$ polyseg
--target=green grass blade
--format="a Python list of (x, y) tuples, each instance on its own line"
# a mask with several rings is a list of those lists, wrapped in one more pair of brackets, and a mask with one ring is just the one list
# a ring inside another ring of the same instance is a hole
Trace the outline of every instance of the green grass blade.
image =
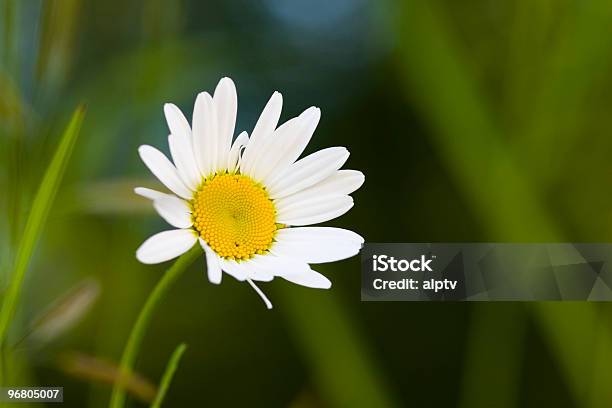
[(565, 176), (568, 163), (574, 162), (573, 148), (583, 135), (584, 122), (590, 122), (589, 111), (592, 107), (588, 99), (601, 88), (605, 86), (612, 63), (609, 51), (612, 44), (612, 25), (608, 24), (612, 16), (612, 4), (607, 1), (596, 0), (587, 2), (579, 2), (567, 8), (572, 17), (566, 22), (555, 45), (545, 59), (546, 80), (539, 83), (535, 93), (523, 96), (523, 104), (532, 109), (531, 120), (524, 131), (518, 134), (518, 141), (525, 149), (527, 160), (534, 170), (534, 174), (542, 184), (547, 185)]
[(609, 328), (608, 319), (591, 304), (574, 302), (568, 304), (549, 302), (537, 304), (533, 309), (538, 319), (539, 327), (550, 348), (555, 354), (561, 370), (567, 379), (570, 390), (578, 405), (593, 408), (610, 407), (612, 403), (612, 395), (609, 391), (609, 385), (612, 381), (612, 373), (609, 368), (612, 350), (612, 334)]
[[(467, 338), (461, 398), (459, 408), (482, 408), (494, 406), (498, 408), (511, 408), (519, 405), (521, 379), (522, 359), (517, 357), (523, 354), (526, 329), (525, 309), (520, 304), (503, 302), (485, 305), (478, 304), (474, 305), (471, 314), (472, 323)], [(502, 346), (499, 339), (504, 339)]]
[(307, 289), (291, 287), (275, 292), (280, 304), (279, 309), (286, 314), (288, 326), (311, 371), (315, 387), (329, 407), (394, 407), (399, 405), (395, 395), (375, 357), (360, 331), (352, 323), (351, 316), (338, 300), (334, 293), (326, 292), (322, 293)]
[(185, 343), (181, 343), (175, 350), (171, 356), (165, 371), (162, 377), (158, 390), (156, 397), (151, 406), (151, 408), (160, 408), (171, 382), (176, 371), (181, 358), (185, 351), (187, 347)]
[(438, 8), (434, 6), (437, 2), (406, 1), (402, 3), (402, 12), (397, 14), (396, 28), (401, 39), (400, 62), (404, 72), (405, 90), (431, 124), (433, 141), (445, 161), (458, 186), (463, 189), (476, 214), (482, 214), (483, 222), (490, 226), (496, 237), (511, 241), (538, 240), (544, 242), (554, 242), (559, 234), (535, 187), (520, 166), (510, 146), (504, 142), (504, 131), (496, 121), (490, 107), (461, 52)]
[(195, 245), (192, 249), (178, 258), (172, 266), (164, 274), (162, 278), (157, 284), (147, 299), (135, 322), (122, 355), (120, 363), (120, 380), (114, 384), (109, 407), (114, 408), (120, 408), (124, 406), (126, 396), (123, 381), (131, 372), (134, 363), (139, 351), (144, 335), (155, 310), (162, 299), (173, 284), (197, 257), (201, 257), (202, 253), (199, 245)]
[(31, 207), (23, 235), (17, 250), (14, 268), (7, 291), (4, 298), (0, 312), (0, 350), (2, 350), (6, 340), (7, 332), (19, 301), (23, 280), (31, 260), (35, 247), (55, 198), (80, 130), (85, 111), (84, 107), (80, 106), (74, 113), (61, 139), (58, 147), (44, 175)]
[[(397, 13), (396, 30), (401, 38), (400, 55), (407, 93), (423, 112), (433, 128), (433, 139), (474, 209), (495, 239), (514, 241), (534, 240), (554, 242), (562, 241), (564, 236), (546, 208), (534, 176), (517, 166), (516, 150), (505, 141), (505, 132), (489, 109), (489, 105), (462, 54), (441, 14), (438, 2), (403, 1), (401, 13)], [(590, 303), (584, 304), (580, 314), (563, 313), (563, 308), (540, 302), (534, 309), (537, 324), (542, 327), (577, 403), (586, 406), (609, 406), (609, 387), (605, 386), (608, 376), (603, 363), (612, 349), (612, 332), (604, 326), (595, 306)], [(465, 373), (480, 376), (480, 389), (487, 389), (491, 395), (508, 395), (518, 385), (512, 381), (498, 382), (487, 372)], [(589, 327), (601, 327), (595, 347), (574, 347), (575, 336), (584, 332), (577, 328), (590, 318), (595, 320)], [(520, 343), (515, 340), (512, 344), (504, 343), (498, 354), (520, 358)], [(507, 379), (518, 378), (516, 373), (506, 373)], [(585, 378), (597, 378), (596, 382), (585, 384)], [(464, 393), (471, 392), (468, 379)], [(467, 364), (479, 367), (477, 359)], [(464, 404), (472, 406), (473, 400), (463, 400)], [(588, 363), (584, 363), (586, 353), (588, 353)], [(518, 364), (511, 369), (521, 369)]]

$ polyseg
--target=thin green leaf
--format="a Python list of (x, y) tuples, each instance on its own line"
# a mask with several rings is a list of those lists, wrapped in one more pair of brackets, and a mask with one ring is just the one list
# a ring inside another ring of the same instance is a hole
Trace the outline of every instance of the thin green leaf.
[(612, 373), (609, 368), (612, 348), (612, 335), (609, 330), (608, 319), (598, 313), (597, 309), (590, 303), (580, 303), (574, 302), (570, 304), (546, 302), (536, 304), (533, 310), (538, 319), (539, 327), (551, 349), (555, 354), (560, 367), (565, 376), (570, 390), (578, 405), (595, 408), (604, 407), (610, 407), (612, 403), (612, 395), (609, 391), (609, 385), (612, 380)]
[[(566, 175), (567, 165), (575, 160), (571, 150), (582, 134), (581, 125), (590, 120), (585, 115), (591, 107), (588, 101), (590, 94), (599, 90), (608, 79), (609, 70), (612, 65), (609, 50), (612, 45), (612, 26), (608, 23), (612, 17), (612, 4), (607, 1), (576, 2), (569, 10), (572, 16), (565, 24), (555, 45), (545, 59), (546, 80), (539, 83), (535, 93), (523, 96), (522, 103), (532, 110), (530, 114), (531, 121), (524, 130), (518, 133), (519, 142), (527, 155), (527, 160), (532, 167), (534, 176), (544, 185), (549, 185), (556, 180)], [(523, 102), (530, 99), (530, 103)]]
[(22, 238), (18, 247), (13, 273), (0, 312), (0, 350), (6, 339), (6, 335), (18, 303), (25, 274), (31, 260), (33, 252), (53, 203), (78, 136), (85, 112), (84, 106), (79, 106), (73, 115), (61, 139), (58, 147), (45, 173), (33, 202)]
[(352, 323), (352, 318), (333, 293), (324, 293), (291, 287), (280, 290), (276, 293), (281, 310), (286, 314), (288, 326), (310, 369), (317, 390), (330, 407), (390, 407), (399, 406), (395, 394), (371, 350), (360, 331)]
[[(120, 365), (121, 378), (124, 378), (130, 374), (135, 360), (138, 354), (144, 335), (155, 310), (166, 293), (187, 268), (197, 257), (201, 256), (202, 252), (199, 245), (194, 245), (194, 247), (175, 261), (173, 265), (166, 271), (161, 279), (150, 294), (139, 314), (131, 332), (121, 358)], [(115, 383), (113, 388), (109, 407), (114, 408), (120, 408), (124, 406), (125, 402), (125, 392), (123, 388), (124, 384), (120, 381)]]
[[(467, 336), (464, 369), (462, 381), (462, 395), (458, 406), (464, 408), (476, 408), (485, 407), (510, 408), (519, 406), (520, 386), (520, 378), (522, 366), (522, 358), (516, 358), (524, 352), (524, 343), (526, 328), (525, 310), (521, 305), (503, 302), (491, 304), (483, 307), (479, 304), (472, 309), (471, 326)], [(504, 338), (503, 346), (497, 339)], [(491, 365), (491, 361), (495, 361), (495, 365)], [(502, 366), (504, 370), (496, 370)]]
[[(490, 104), (479, 90), (479, 85), (450, 33), (441, 15), (439, 2), (406, 1), (402, 3), (402, 13), (396, 13), (395, 27), (402, 40), (400, 50), (406, 92), (423, 112), (433, 128), (434, 141), (460, 186), (490, 232), (497, 239), (512, 241), (536, 240), (558, 242), (564, 240), (558, 224), (550, 217), (532, 174), (522, 169), (512, 146), (505, 142), (505, 133), (488, 108)], [(603, 325), (598, 347), (593, 351), (574, 347), (565, 327), (581, 326), (580, 318), (571, 316), (552, 306), (538, 304), (534, 310), (538, 323), (547, 333), (557, 358), (565, 367), (565, 378), (578, 403), (585, 404), (589, 401), (595, 406), (608, 398), (608, 388), (597, 383), (586, 392), (583, 378), (595, 370), (593, 378), (607, 378), (600, 362), (612, 348), (612, 334)], [(513, 381), (495, 382), (496, 377), (480, 371), (480, 388), (489, 390), (489, 395), (508, 395), (517, 386)], [(503, 349), (498, 349), (498, 354), (519, 356), (519, 342), (514, 341)], [(596, 307), (591, 304), (584, 304), (585, 315), (596, 316)], [(583, 360), (585, 351), (592, 353), (588, 365), (579, 365), (577, 361)], [(519, 378), (514, 374), (506, 379)], [(514, 365), (512, 369), (519, 369), (520, 365)]]
[[(407, 1), (402, 3), (402, 13), (397, 13), (396, 27), (402, 39), (401, 62), (404, 69), (405, 89), (431, 124), (433, 140), (459, 186), (464, 189), (467, 198), (477, 214), (481, 214), (484, 223), (491, 226), (493, 232), (509, 241), (536, 240), (554, 242), (559, 235), (557, 229), (530, 179), (519, 165), (511, 147), (504, 143), (504, 131), (494, 119), (491, 109), (462, 54), (439, 11), (434, 2)], [(517, 224), (516, 220), (530, 220)]]
[(174, 375), (178, 367), (179, 362), (187, 347), (185, 343), (181, 343), (175, 350), (171, 356), (165, 371), (162, 377), (158, 390), (157, 394), (154, 401), (151, 405), (151, 408), (160, 408), (163, 401), (171, 382)]

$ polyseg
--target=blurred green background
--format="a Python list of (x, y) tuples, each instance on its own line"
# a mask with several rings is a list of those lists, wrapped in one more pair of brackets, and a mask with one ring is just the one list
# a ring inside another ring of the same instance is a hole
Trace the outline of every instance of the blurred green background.
[[(29, 270), (7, 346), (13, 359), (6, 374), (17, 385), (64, 385), (65, 407), (106, 407), (114, 369), (139, 309), (168, 265), (147, 266), (137, 263), (133, 252), (145, 238), (166, 227), (148, 202), (131, 193), (134, 185), (159, 186), (138, 158), (137, 147), (144, 142), (167, 150), (163, 103), (174, 102), (189, 115), (197, 92), (212, 89), (223, 75), (233, 77), (239, 92), (238, 130), (250, 130), (274, 89), (284, 93), (283, 121), (314, 105), (322, 108), (322, 119), (307, 152), (338, 144), (352, 151), (347, 167), (363, 170), (367, 183), (355, 194), (355, 209), (330, 225), (352, 228), (371, 242), (608, 242), (612, 233), (612, 138), (612, 3), (608, 1), (545, 0), (393, 1), (357, 0), (172, 1), (168, 0), (0, 0), (0, 297), (8, 284), (15, 254), (34, 195), (71, 114), (80, 102), (88, 104), (82, 131)], [(279, 279), (262, 287), (276, 307), (268, 312), (252, 289), (226, 275), (220, 287), (207, 283), (203, 259), (193, 264), (164, 300), (147, 333), (136, 368), (145, 389), (158, 383), (169, 357), (180, 341), (189, 344), (168, 394), (165, 406), (356, 407), (360, 406), (521, 407), (608, 407), (612, 405), (612, 308), (606, 303), (360, 303), (359, 257), (317, 268), (334, 282), (330, 292), (301, 288)], [(130, 400), (132, 406), (145, 406), (137, 397)]]

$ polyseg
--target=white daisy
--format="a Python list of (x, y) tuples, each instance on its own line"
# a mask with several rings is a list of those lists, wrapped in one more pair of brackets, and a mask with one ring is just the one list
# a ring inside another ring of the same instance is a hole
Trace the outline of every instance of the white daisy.
[(321, 150), (298, 160), (311, 138), (320, 118), (320, 109), (312, 107), (277, 128), (282, 106), (282, 95), (276, 91), (265, 107), (249, 138), (243, 131), (232, 144), (237, 112), (237, 93), (232, 79), (222, 78), (212, 96), (206, 92), (200, 93), (196, 99), (191, 127), (180, 110), (174, 104), (165, 104), (164, 111), (170, 131), (168, 142), (174, 164), (160, 151), (146, 144), (139, 148), (140, 157), (151, 171), (174, 195), (140, 187), (135, 189), (136, 193), (151, 200), (159, 215), (176, 229), (160, 232), (147, 239), (136, 252), (137, 260), (147, 264), (159, 263), (178, 257), (199, 241), (206, 255), (208, 279), (219, 285), (223, 271), (240, 281), (247, 281), (271, 309), (271, 303), (253, 281), (270, 281), (277, 276), (303, 286), (327, 289), (332, 285), (326, 277), (312, 269), (309, 265), (340, 260), (356, 255), (365, 241), (355, 232), (339, 228), (306, 226), (331, 220), (347, 212), (353, 205), (353, 200), (349, 195), (364, 183), (364, 174), (354, 170), (340, 170), (350, 154), (345, 147), (333, 147)]

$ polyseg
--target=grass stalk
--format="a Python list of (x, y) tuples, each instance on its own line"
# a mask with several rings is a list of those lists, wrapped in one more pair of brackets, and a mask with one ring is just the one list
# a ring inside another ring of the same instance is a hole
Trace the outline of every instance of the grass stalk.
[[(540, 177), (540, 170), (534, 162), (530, 171), (521, 166), (516, 150), (506, 142), (506, 133), (489, 107), (489, 103), (454, 38), (441, 11), (441, 2), (423, 2), (413, 0), (404, 2), (395, 24), (396, 30), (403, 40), (400, 52), (401, 62), (404, 69), (405, 91), (423, 112), (431, 124), (433, 140), (466, 196), (490, 233), (497, 240), (521, 242), (529, 241), (562, 242), (565, 237), (556, 220), (551, 218), (541, 186), (534, 179)], [(594, 378), (608, 378), (600, 362), (612, 349), (612, 336), (603, 324), (595, 348), (578, 348), (574, 346), (575, 340), (567, 334), (585, 333), (575, 327), (582, 326), (585, 318), (599, 320), (595, 304), (583, 303), (582, 316), (565, 313), (560, 305), (538, 303), (533, 311), (559, 361), (566, 381), (578, 404), (597, 406), (608, 402), (608, 388), (600, 386), (599, 380), (587, 389), (584, 383), (588, 373), (594, 372)], [(516, 389), (520, 363), (505, 367), (507, 381), (501, 382), (484, 372), (479, 373), (480, 389), (486, 389), (490, 395), (508, 395)], [(522, 349), (518, 338), (496, 352), (505, 354), (505, 359), (521, 357)], [(497, 332), (498, 328), (486, 322), (488, 332)], [(592, 356), (587, 364), (583, 364), (587, 350)], [(466, 406), (474, 406), (473, 400), (465, 401)], [(476, 361), (468, 363), (476, 367), (480, 364)], [(496, 325), (506, 325), (503, 320)], [(484, 304), (475, 307), (487, 308)], [(471, 387), (468, 380), (465, 385)]]
[(306, 289), (284, 288), (275, 293), (281, 310), (286, 314), (288, 326), (309, 367), (317, 391), (330, 407), (378, 407), (382, 408), (400, 406), (395, 393), (367, 342), (348, 311), (334, 293), (322, 293)]
[(114, 384), (109, 407), (114, 408), (120, 408), (124, 406), (126, 396), (123, 381), (130, 374), (139, 351), (144, 335), (155, 310), (172, 285), (195, 259), (201, 255), (201, 250), (197, 244), (192, 249), (183, 255), (166, 271), (149, 296), (139, 314), (130, 334), (121, 358), (119, 369), (121, 374), (119, 380)]
[(79, 133), (85, 112), (84, 107), (80, 106), (74, 113), (67, 127), (62, 136), (58, 147), (44, 175), (33, 202), (26, 224), (25, 229), (17, 249), (13, 271), (10, 277), (9, 285), (5, 294), (0, 312), (0, 355), (1, 353), (0, 366), (4, 359), (3, 352), (5, 348), (7, 333), (14, 315), (21, 293), (25, 274), (30, 264), (33, 253), (55, 198)]
[(158, 390), (156, 397), (151, 406), (151, 408), (160, 408), (171, 382), (176, 371), (181, 358), (185, 351), (187, 347), (185, 343), (181, 343), (175, 350), (171, 356), (165, 371), (162, 377)]

